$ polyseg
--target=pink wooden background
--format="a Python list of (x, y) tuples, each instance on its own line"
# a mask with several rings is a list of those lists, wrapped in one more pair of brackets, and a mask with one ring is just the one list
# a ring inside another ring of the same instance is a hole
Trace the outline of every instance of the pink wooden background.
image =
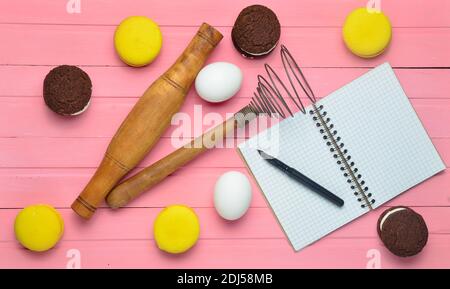
[[(179, 54), (203, 20), (222, 30), (225, 37), (209, 61), (229, 61), (241, 67), (245, 78), (242, 90), (236, 97), (221, 106), (204, 103), (192, 90), (181, 111), (192, 113), (194, 104), (203, 104), (203, 113), (214, 111), (224, 114), (234, 112), (249, 100), (256, 83), (256, 75), (262, 72), (266, 61), (279, 68), (281, 64), (277, 51), (263, 60), (245, 60), (235, 51), (230, 40), (231, 25), (241, 9), (256, 2), (270, 6), (278, 15), (282, 24), (282, 43), (286, 44), (303, 67), (317, 95), (324, 96), (378, 64), (389, 60), (445, 163), (450, 167), (450, 0), (382, 0), (382, 8), (393, 23), (393, 43), (383, 55), (372, 60), (364, 60), (351, 55), (343, 46), (340, 28), (347, 13), (358, 6), (365, 6), (366, 0), (281, 0), (238, 1), (178, 0), (157, 1), (149, 0), (81, 0), (81, 14), (66, 13), (66, 0), (1, 0), (0, 5), (0, 157), (0, 267), (46, 267), (65, 268), (75, 250), (80, 253), (81, 267), (139, 267), (160, 268), (199, 267), (266, 268), (343, 267), (366, 268), (378, 256), (382, 268), (450, 267), (450, 171), (446, 171), (390, 202), (385, 207), (354, 222), (298, 253), (294, 253), (257, 187), (253, 184), (254, 198), (247, 215), (239, 222), (229, 223), (219, 218), (212, 205), (214, 182), (219, 175), (230, 169), (247, 172), (234, 149), (217, 149), (209, 152), (176, 173), (152, 191), (120, 211), (111, 211), (103, 205), (91, 222), (83, 222), (68, 207), (92, 175), (115, 129), (144, 90)], [(88, 112), (72, 120), (59, 117), (46, 108), (42, 98), (42, 83), (47, 71), (59, 64), (78, 65), (88, 72), (93, 82), (93, 100)], [(376, 235), (376, 222), (381, 210), (393, 205), (408, 205), (424, 215), (430, 230), (429, 243), (420, 255), (407, 259), (396, 258), (386, 250)], [(164, 40), (162, 53), (149, 67), (137, 69), (128, 67), (119, 60), (113, 49), (112, 38), (115, 27), (126, 16), (144, 14), (161, 24)], [(16, 213), (23, 207), (35, 203), (48, 203), (58, 208), (65, 220), (65, 235), (57, 247), (45, 253), (36, 254), (23, 249), (14, 239), (13, 224)], [(201, 220), (201, 237), (197, 245), (185, 255), (170, 256), (157, 250), (151, 233), (153, 220), (162, 207), (174, 203), (183, 203), (195, 208)], [(174, 149), (169, 141), (172, 127), (140, 166), (151, 163)]]

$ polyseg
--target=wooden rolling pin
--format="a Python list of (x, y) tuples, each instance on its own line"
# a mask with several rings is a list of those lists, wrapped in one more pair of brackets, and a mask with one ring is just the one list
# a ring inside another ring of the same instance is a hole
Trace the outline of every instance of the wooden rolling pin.
[(206, 150), (214, 147), (218, 140), (222, 139), (235, 131), (236, 127), (242, 127), (257, 116), (250, 108), (246, 106), (233, 116), (221, 124), (211, 129), (202, 135), (193, 140), (186, 145), (180, 148), (148, 167), (144, 169), (137, 174), (116, 186), (108, 195), (106, 199), (107, 204), (112, 208), (117, 208), (125, 206), (129, 202), (147, 190), (153, 187), (179, 168), (195, 158)]
[(85, 188), (71, 206), (74, 211), (83, 218), (88, 219), (93, 215), (96, 209), (117, 182), (139, 163), (159, 139), (161, 135), (169, 125), (172, 117), (179, 109), (192, 83), (209, 55), (222, 38), (222, 34), (209, 25), (204, 23), (181, 55), (174, 64), (147, 89), (123, 122), (112, 139), (101, 163), (94, 175)]

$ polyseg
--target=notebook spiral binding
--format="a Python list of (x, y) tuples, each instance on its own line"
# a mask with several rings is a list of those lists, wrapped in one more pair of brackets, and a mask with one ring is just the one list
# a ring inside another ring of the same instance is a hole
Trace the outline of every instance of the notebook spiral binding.
[[(294, 116), (292, 110), (296, 108), (304, 114), (306, 114), (306, 110), (298, 91), (302, 91), (312, 103), (312, 108), (309, 112), (317, 126), (331, 152), (344, 176), (349, 184), (362, 208), (369, 208), (371, 211), (375, 200), (369, 190), (357, 168), (342, 140), (326, 112), (323, 105), (316, 106), (316, 99), (314, 93), (300, 68), (291, 54), (285, 46), (281, 44), (281, 56), (283, 67), (290, 85), (291, 89), (289, 89), (270, 65), (265, 64), (265, 68), (268, 78), (258, 74), (258, 82), (257, 91), (249, 104), (239, 111), (242, 115), (251, 112), (255, 114), (266, 114), (272, 117), (278, 117), (285, 118), (289, 116)], [(285, 100), (283, 93), (288, 96)]]
[(368, 193), (369, 189), (355, 164), (350, 155), (336, 129), (323, 105), (316, 106), (314, 103), (313, 108), (309, 112), (316, 124), (325, 141), (327, 146), (330, 147), (330, 151), (343, 172), (343, 176), (347, 178), (347, 183), (350, 183), (350, 188), (354, 191), (354, 195), (358, 197), (357, 199), (361, 204), (362, 208), (368, 208), (372, 210), (372, 206), (376, 200), (372, 197), (372, 193)]

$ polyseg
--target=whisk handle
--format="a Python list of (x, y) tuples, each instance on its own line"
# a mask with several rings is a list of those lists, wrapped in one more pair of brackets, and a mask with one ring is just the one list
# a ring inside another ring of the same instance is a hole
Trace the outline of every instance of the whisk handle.
[(180, 148), (151, 165), (145, 168), (135, 175), (116, 186), (108, 195), (106, 199), (107, 204), (112, 208), (117, 208), (125, 206), (129, 202), (141, 194), (154, 186), (181, 167), (189, 162), (208, 149), (214, 147), (218, 140), (223, 139), (229, 132), (234, 131), (237, 126), (237, 122), (234, 116), (221, 124), (211, 129), (202, 135), (193, 140), (188, 144)]

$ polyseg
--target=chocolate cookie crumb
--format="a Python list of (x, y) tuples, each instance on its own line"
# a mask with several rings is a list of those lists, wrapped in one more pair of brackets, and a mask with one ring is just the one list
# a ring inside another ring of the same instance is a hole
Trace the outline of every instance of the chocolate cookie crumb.
[(232, 41), (237, 50), (246, 57), (259, 57), (269, 54), (276, 46), (279, 40), (281, 31), (280, 24), (276, 15), (273, 11), (266, 7), (261, 5), (253, 5), (247, 7), (241, 11), (235, 22), (232, 32)]
[(88, 75), (81, 69), (75, 66), (65, 65), (61, 65), (51, 70), (44, 79), (43, 95), (46, 105), (55, 112), (62, 115), (76, 115), (84, 111), (89, 104), (92, 92), (92, 84)]

